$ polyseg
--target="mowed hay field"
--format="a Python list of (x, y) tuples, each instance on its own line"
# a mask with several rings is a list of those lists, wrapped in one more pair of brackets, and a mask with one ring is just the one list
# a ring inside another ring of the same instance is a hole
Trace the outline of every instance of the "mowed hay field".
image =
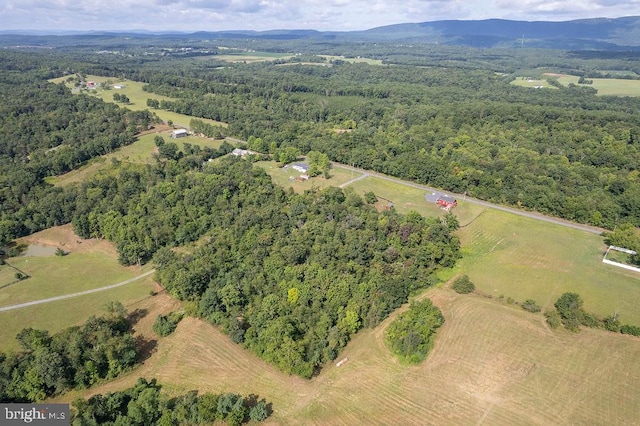
[(493, 297), (510, 297), (520, 302), (533, 298), (544, 309), (552, 309), (557, 298), (564, 292), (576, 292), (582, 296), (587, 311), (606, 316), (617, 312), (622, 322), (640, 326), (640, 274), (602, 263), (606, 247), (601, 236), (488, 208), (472, 222), (457, 233), (461, 239), (463, 257), (456, 267), (456, 271), (467, 274), (479, 290)]
[[(93, 289), (118, 283), (135, 277), (149, 270), (150, 266), (140, 267), (124, 267), (118, 264), (116, 251), (111, 243), (101, 240), (82, 240), (73, 234), (70, 224), (49, 229), (18, 240), (21, 244), (36, 244), (62, 248), (70, 253), (66, 256), (20, 257), (6, 259), (10, 263), (31, 277), (0, 289), (0, 307), (4, 307)], [(116, 288), (78, 297), (0, 312), (0, 350), (16, 349), (15, 335), (25, 327), (30, 327), (48, 330), (53, 333), (67, 327), (83, 323), (89, 316), (102, 314), (107, 303), (111, 301), (121, 301), (125, 306), (148, 297), (155, 286), (151, 278), (147, 277), (132, 283)]]
[(570, 75), (564, 75), (558, 78), (558, 80), (561, 84), (567, 86), (571, 83), (578, 85), (581, 87), (589, 87), (597, 90), (597, 94), (601, 96), (640, 96), (640, 80), (620, 79), (589, 78), (586, 80), (592, 80), (593, 84), (578, 84), (579, 77)]
[[(349, 359), (340, 367), (330, 364), (316, 377), (308, 381), (283, 374), (233, 343), (216, 328), (199, 320), (188, 318), (182, 321), (173, 335), (159, 340), (155, 352), (141, 367), (127, 376), (89, 391), (85, 396), (121, 389), (133, 384), (138, 377), (157, 378), (171, 395), (195, 389), (202, 391), (252, 393), (273, 403), (274, 412), (266, 424), (308, 424), (331, 425), (374, 424), (489, 424), (493, 425), (534, 424), (633, 424), (640, 416), (640, 371), (636, 366), (640, 351), (640, 339), (596, 330), (584, 330), (577, 334), (547, 329), (543, 317), (475, 295), (461, 296), (446, 288), (430, 289), (427, 294), (442, 310), (446, 320), (439, 332), (434, 349), (425, 361), (417, 366), (403, 366), (390, 354), (383, 341), (384, 331), (392, 317), (376, 328), (359, 332), (339, 357)], [(79, 395), (75, 392), (58, 400), (70, 401)]]

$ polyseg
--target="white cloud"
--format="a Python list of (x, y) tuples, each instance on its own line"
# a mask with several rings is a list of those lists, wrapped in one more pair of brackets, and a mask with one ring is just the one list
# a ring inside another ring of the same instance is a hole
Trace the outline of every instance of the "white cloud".
[(571, 2), (536, 0), (477, 0), (473, 2), (459, 0), (201, 0), (90, 0), (2, 0), (0, 4), (0, 14), (3, 18), (2, 29), (66, 29), (89, 30), (118, 30), (135, 29), (196, 31), (201, 30), (248, 29), (262, 30), (287, 28), (298, 29), (339, 30), (367, 29), (378, 26), (409, 22), (421, 22), (445, 19), (477, 19), (498, 18), (524, 20), (559, 20), (640, 15), (640, 0), (575, 0)]

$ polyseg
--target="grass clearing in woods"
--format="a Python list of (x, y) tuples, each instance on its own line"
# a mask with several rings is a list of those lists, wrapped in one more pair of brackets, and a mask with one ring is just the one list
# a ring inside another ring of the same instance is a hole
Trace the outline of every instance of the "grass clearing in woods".
[[(124, 79), (91, 75), (87, 75), (85, 81), (91, 81), (101, 84), (108, 84), (111, 88), (105, 91), (103, 86), (88, 90), (82, 89), (77, 92), (86, 94), (90, 96), (96, 96), (107, 102), (136, 111), (146, 109), (157, 114), (165, 122), (172, 121), (174, 125), (179, 126), (188, 127), (192, 118), (197, 118), (191, 116), (164, 110), (151, 108), (147, 106), (147, 99), (153, 99), (170, 101), (176, 99), (173, 98), (145, 91), (142, 89), (145, 83)], [(127, 96), (131, 100), (129, 104), (115, 103), (112, 95), (116, 93)], [(54, 83), (64, 83), (71, 89), (73, 89), (73, 83), (67, 83), (68, 76), (49, 80)], [(198, 118), (207, 123), (217, 125), (223, 127), (228, 127), (227, 123), (202, 118)], [(114, 84), (122, 87), (119, 89), (113, 88)]]
[(195, 136), (190, 136), (173, 139), (171, 137), (171, 130), (166, 130), (156, 133), (148, 133), (138, 137), (137, 141), (130, 145), (122, 147), (113, 152), (91, 160), (85, 165), (62, 175), (46, 178), (46, 182), (60, 186), (64, 186), (85, 181), (100, 173), (104, 173), (113, 168), (112, 162), (116, 161), (143, 164), (150, 164), (154, 162), (154, 153), (156, 149), (154, 139), (156, 135), (162, 136), (166, 142), (175, 142), (182, 151), (185, 143), (189, 143), (192, 145), (198, 145), (202, 148), (207, 147), (218, 149), (225, 140), (216, 140)]
[[(426, 294), (443, 312), (445, 322), (438, 332), (434, 348), (423, 363), (413, 366), (401, 365), (384, 344), (384, 329), (403, 308), (395, 312), (377, 328), (359, 332), (338, 357), (349, 359), (340, 367), (330, 363), (315, 377), (309, 381), (286, 375), (233, 343), (215, 327), (193, 318), (184, 319), (172, 335), (159, 341), (156, 350), (143, 366), (124, 377), (90, 390), (84, 396), (126, 388), (139, 377), (156, 377), (169, 393), (177, 394), (194, 389), (202, 391), (252, 393), (273, 403), (274, 412), (268, 424), (486, 424), (509, 425), (526, 420), (535, 424), (581, 423), (598, 424), (631, 424), (640, 416), (640, 374), (635, 367), (640, 351), (640, 339), (597, 330), (584, 330), (578, 334), (548, 330), (540, 313), (536, 315), (475, 295), (456, 295), (451, 289), (431, 289)], [(78, 392), (56, 399), (65, 402), (79, 396)], [(150, 309), (149, 318), (157, 315)]]
[[(0, 307), (7, 306), (59, 296), (110, 285), (135, 277), (151, 269), (151, 265), (127, 267), (120, 265), (117, 260), (117, 252), (111, 243), (103, 240), (82, 240), (74, 234), (70, 225), (48, 229), (20, 239), (17, 243), (46, 245), (60, 247), (70, 253), (65, 256), (27, 257), (22, 256), (8, 259), (8, 262), (26, 273), (30, 278), (0, 289)], [(119, 300), (126, 305), (147, 297), (153, 288), (151, 276), (133, 283), (109, 290), (29, 307), (0, 312), (0, 348), (4, 350), (16, 348), (15, 335), (25, 327), (41, 328), (54, 332), (66, 327), (82, 323), (91, 315), (100, 315), (106, 303), (113, 300)]]

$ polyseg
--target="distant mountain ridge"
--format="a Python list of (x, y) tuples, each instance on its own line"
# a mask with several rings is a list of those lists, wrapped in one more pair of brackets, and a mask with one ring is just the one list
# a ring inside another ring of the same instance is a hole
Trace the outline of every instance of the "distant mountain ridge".
[[(384, 26), (362, 31), (354, 31), (280, 30), (258, 31), (246, 30), (202, 31), (189, 33), (176, 31), (148, 31), (144, 30), (122, 31), (95, 31), (89, 32), (67, 31), (20, 31), (16, 30), (0, 31), (0, 42), (19, 37), (35, 37), (40, 42), (47, 39), (54, 45), (56, 38), (83, 36), (83, 37), (132, 36), (139, 38), (154, 37), (189, 38), (194, 37), (215, 39), (244, 38), (295, 40), (328, 40), (342, 42), (395, 42), (447, 44), (483, 47), (516, 47), (520, 46), (563, 49), (640, 50), (640, 15), (620, 18), (599, 18), (564, 21), (520, 21), (500, 19), (472, 20), (446, 20), (418, 23), (407, 23)], [(42, 38), (45, 34), (53, 37)]]
[(526, 45), (530, 47), (583, 48), (603, 48), (640, 47), (640, 16), (610, 19), (600, 18), (553, 22), (549, 21), (519, 21), (499, 19), (473, 20), (447, 20), (408, 24), (399, 24), (375, 28), (360, 32), (360, 36), (367, 39), (383, 38), (387, 40), (402, 40), (420, 42), (435, 42), (453, 44), (478, 45), (488, 47)]

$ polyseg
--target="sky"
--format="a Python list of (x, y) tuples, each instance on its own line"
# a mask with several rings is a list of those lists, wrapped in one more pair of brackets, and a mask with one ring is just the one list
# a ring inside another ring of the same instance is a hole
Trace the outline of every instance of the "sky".
[(12, 0), (0, 0), (0, 30), (117, 30), (190, 31), (309, 29), (325, 31), (343, 31), (362, 30), (386, 25), (452, 19), (464, 20), (497, 18), (530, 21), (560, 21), (586, 18), (640, 16), (640, 0), (574, 0), (570, 1), (518, 0), (273, 0)]

